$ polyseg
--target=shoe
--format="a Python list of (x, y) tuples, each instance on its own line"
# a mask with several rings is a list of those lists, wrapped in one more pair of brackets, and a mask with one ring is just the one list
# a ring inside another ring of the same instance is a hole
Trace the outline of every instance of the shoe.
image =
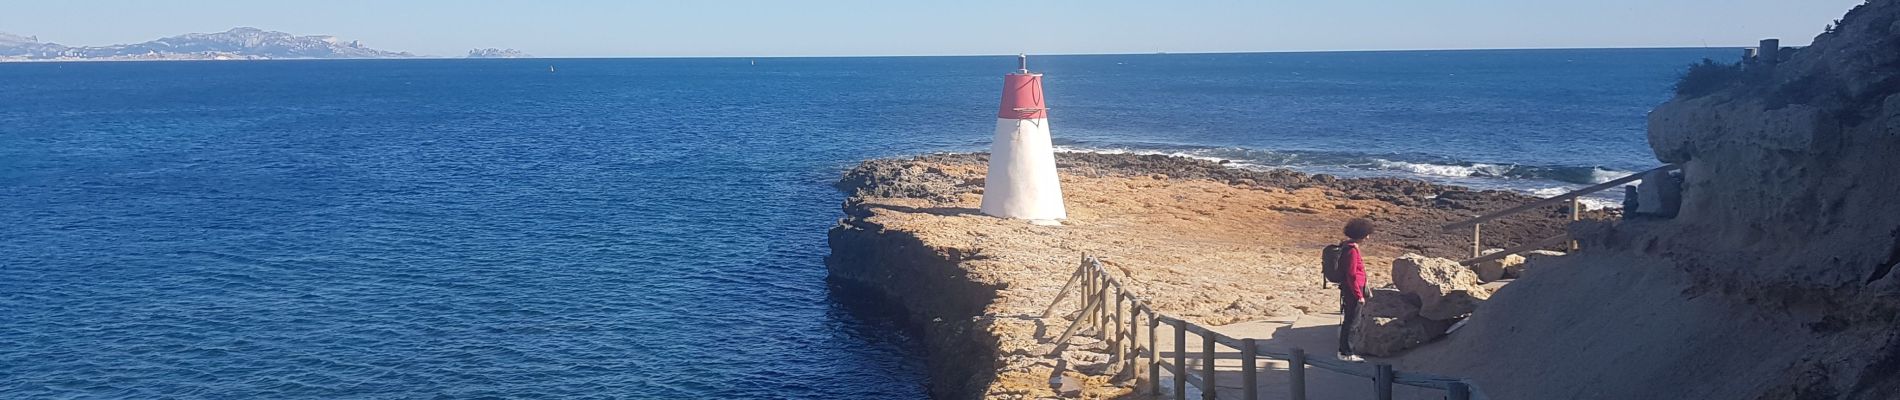
[(1364, 359), (1358, 356), (1349, 354), (1342, 354), (1338, 356), (1338, 359), (1342, 361), (1353, 362), (1364, 362)]

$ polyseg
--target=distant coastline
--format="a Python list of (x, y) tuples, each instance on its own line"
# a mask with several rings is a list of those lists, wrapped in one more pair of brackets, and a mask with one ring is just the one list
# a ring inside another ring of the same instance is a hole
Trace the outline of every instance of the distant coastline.
[(0, 64), (73, 63), (107, 63), (174, 62), (231, 62), (254, 61), (352, 61), (375, 60), (471, 60), (494, 59), (544, 59), (540, 57), (460, 57), (438, 56), (414, 56), (397, 58), (382, 57), (318, 58), (266, 58), (262, 57), (246, 58), (216, 58), (194, 57), (158, 58), (75, 58), (53, 59), (14, 59), (0, 58)]
[[(42, 42), (38, 37), (0, 33), (0, 62), (143, 61), (200, 61), (339, 59), (376, 59), (445, 58), (371, 48), (359, 41), (347, 41), (328, 35), (298, 35), (249, 27), (237, 27), (223, 32), (211, 33), (194, 33), (162, 38), (140, 43), (102, 46), (69, 46), (52, 42)], [(496, 48), (479, 48), (468, 51), (466, 58), (533, 58), (520, 50)]]

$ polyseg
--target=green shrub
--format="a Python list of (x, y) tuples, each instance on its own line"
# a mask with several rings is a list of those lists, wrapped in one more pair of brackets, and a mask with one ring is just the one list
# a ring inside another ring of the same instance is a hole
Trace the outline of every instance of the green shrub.
[(1723, 63), (1705, 58), (1700, 63), (1692, 64), (1675, 85), (1676, 95), (1690, 98), (1703, 96), (1732, 85), (1741, 80), (1743, 76), (1743, 66), (1739, 63)]

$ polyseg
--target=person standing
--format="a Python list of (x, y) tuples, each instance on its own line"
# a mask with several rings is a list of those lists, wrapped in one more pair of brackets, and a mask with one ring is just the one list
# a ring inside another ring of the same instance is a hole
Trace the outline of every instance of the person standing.
[(1360, 309), (1366, 298), (1366, 274), (1359, 244), (1373, 233), (1373, 225), (1371, 221), (1361, 218), (1351, 219), (1345, 226), (1343, 234), (1348, 238), (1341, 244), (1342, 250), (1339, 266), (1346, 269), (1346, 279), (1339, 285), (1341, 302), (1342, 318), (1339, 340), (1339, 359), (1347, 361), (1363, 361), (1352, 349), (1350, 341), (1354, 326), (1359, 318)]

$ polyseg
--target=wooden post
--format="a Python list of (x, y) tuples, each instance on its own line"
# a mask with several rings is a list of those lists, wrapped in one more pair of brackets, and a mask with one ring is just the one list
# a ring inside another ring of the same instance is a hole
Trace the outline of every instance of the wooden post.
[(1289, 370), (1290, 376), (1291, 400), (1307, 400), (1306, 383), (1306, 354), (1304, 350), (1300, 348), (1295, 348), (1291, 350)]
[(1257, 400), (1258, 396), (1256, 361), (1257, 342), (1252, 338), (1242, 338), (1242, 357), (1243, 399), (1248, 400)]
[(1175, 342), (1174, 340), (1175, 355), (1174, 360), (1175, 370), (1174, 379), (1175, 383), (1174, 392), (1174, 398), (1178, 400), (1185, 400), (1187, 382), (1186, 377), (1189, 370), (1185, 363), (1186, 330), (1183, 321), (1175, 320), (1170, 323), (1174, 330)]
[[(1106, 306), (1097, 309), (1097, 339), (1108, 341), (1110, 333), (1109, 328), (1115, 325), (1110, 319), (1109, 310)], [(1109, 293), (1111, 289), (1106, 279), (1106, 275), (1098, 270), (1098, 288), (1099, 292), (1095, 294), (1097, 301), (1107, 304), (1111, 299)]]
[(1375, 393), (1378, 400), (1393, 400), (1393, 385), (1394, 373), (1391, 364), (1377, 364), (1377, 370), (1375, 382)]
[(1468, 385), (1463, 382), (1453, 382), (1448, 384), (1448, 400), (1470, 400), (1470, 391)]
[(1215, 361), (1215, 342), (1211, 332), (1205, 332), (1200, 334), (1202, 341), (1202, 396), (1203, 400), (1216, 400)]
[[(1118, 362), (1125, 359), (1126, 355), (1121, 346), (1123, 344), (1121, 328), (1123, 326), (1122, 321), (1121, 309), (1123, 297), (1118, 290), (1111, 298), (1111, 308), (1109, 322), (1107, 328), (1110, 332), (1107, 339), (1107, 343), (1113, 356), (1112, 360)], [(1111, 363), (1110, 367), (1115, 366)]]
[[(1581, 213), (1583, 209), (1579, 198), (1573, 198), (1571, 201), (1571, 215), (1572, 221), (1581, 221)], [(1569, 250), (1574, 252), (1580, 248), (1579, 242), (1575, 240), (1568, 241), (1569, 247), (1568, 245)]]
[(1130, 297), (1129, 304), (1130, 313), (1127, 327), (1129, 334), (1128, 348), (1129, 348), (1128, 356), (1125, 360), (1125, 367), (1135, 382), (1139, 382), (1140, 370), (1137, 362), (1141, 355), (1141, 348), (1139, 318), (1141, 314), (1139, 308), (1135, 307), (1137, 303), (1137, 299)]
[(1148, 344), (1150, 363), (1149, 368), (1150, 394), (1158, 397), (1161, 393), (1159, 383), (1159, 376), (1161, 359), (1157, 344), (1158, 330), (1159, 321), (1156, 314), (1151, 311), (1148, 314), (1149, 339)]
[[(1064, 349), (1069, 345), (1069, 341), (1087, 322), (1085, 318), (1078, 318), (1072, 322), (1055, 341), (1055, 346), (1049, 354), (1053, 356), (1061, 354)], [(1094, 309), (1100, 307), (1099, 302), (1085, 307), (1080, 311), (1083, 315), (1087, 315), (1095, 311)]]
[(1070, 277), (1048, 308), (1041, 314), (1040, 318), (1047, 318), (1051, 317), (1056, 309), (1075, 287), (1081, 279), (1082, 275), (1086, 269), (1087, 265), (1086, 256), (1082, 263)]
[(1089, 328), (1094, 328), (1094, 311), (1089, 310), (1089, 305), (1095, 301), (1094, 294), (1094, 269), (1088, 265), (1086, 261), (1081, 266), (1081, 311), (1084, 311), (1078, 316), (1079, 320), (1087, 320), (1083, 326), (1089, 326)]
[(1481, 224), (1473, 224), (1473, 250), (1472, 257), (1475, 258), (1482, 255), (1481, 234)]
[[(1090, 275), (1091, 289), (1087, 294), (1091, 302), (1099, 305), (1102, 303), (1100, 291), (1103, 290), (1103, 283), (1100, 278), (1100, 272), (1091, 266), (1090, 269)], [(1101, 339), (1100, 327), (1101, 323), (1102, 307), (1097, 306), (1091, 311), (1089, 317), (1090, 324), (1089, 327), (1093, 330), (1093, 334), (1096, 338)]]

